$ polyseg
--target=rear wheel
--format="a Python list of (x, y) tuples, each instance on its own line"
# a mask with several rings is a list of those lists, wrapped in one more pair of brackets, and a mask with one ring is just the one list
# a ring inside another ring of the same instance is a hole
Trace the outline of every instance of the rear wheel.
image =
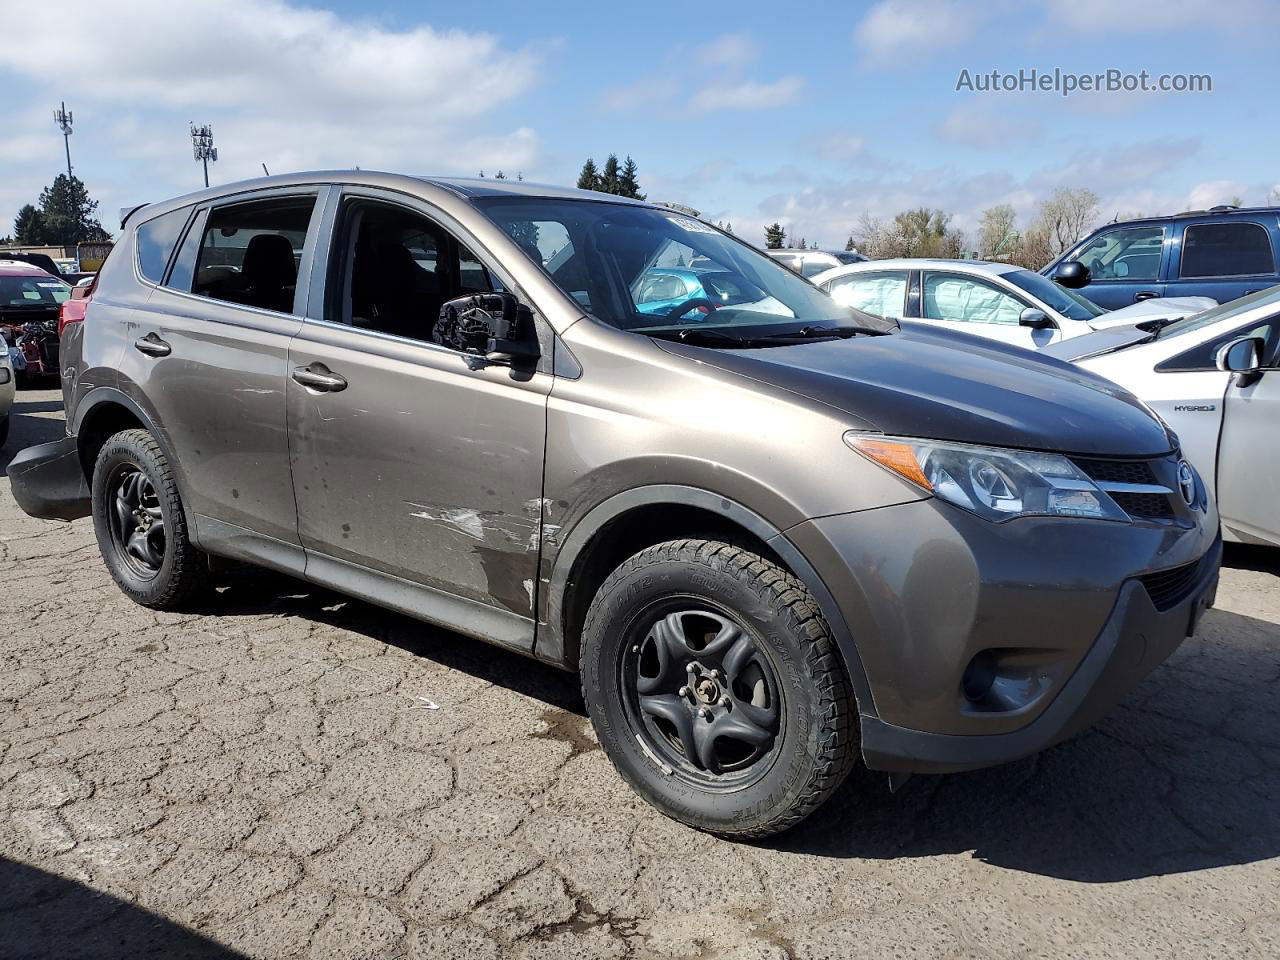
[(190, 544), (181, 499), (168, 462), (154, 438), (146, 430), (132, 429), (115, 434), (102, 446), (96, 461), (92, 484), (92, 505), (95, 530), (103, 559), (118, 585), (134, 602), (157, 609), (177, 609), (193, 594), (198, 584), (199, 552)]
[(848, 681), (828, 627), (804, 585), (776, 565), (747, 550), (714, 540), (681, 540), (650, 547), (625, 562), (599, 589), (584, 624), (582, 660), (583, 692), (602, 746), (620, 773), (643, 797), (667, 815), (698, 828), (726, 836), (761, 837), (787, 829), (816, 809), (845, 778), (855, 759), (853, 703)]
[(5, 414), (0, 419), (0, 448), (7, 442), (10, 428), (10, 414)]

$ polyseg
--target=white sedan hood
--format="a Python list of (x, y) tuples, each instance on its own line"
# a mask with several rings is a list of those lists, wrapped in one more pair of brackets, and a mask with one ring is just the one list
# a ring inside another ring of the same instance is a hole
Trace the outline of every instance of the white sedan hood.
[(1203, 311), (1219, 304), (1214, 299), (1206, 297), (1171, 297), (1149, 299), (1104, 314), (1090, 321), (1089, 325), (1095, 330), (1101, 330), (1134, 325), (1156, 319), (1176, 319)]

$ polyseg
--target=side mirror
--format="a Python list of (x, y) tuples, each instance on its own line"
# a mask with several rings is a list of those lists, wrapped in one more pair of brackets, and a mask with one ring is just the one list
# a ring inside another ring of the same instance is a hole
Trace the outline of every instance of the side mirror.
[(1089, 268), (1082, 263), (1073, 260), (1060, 263), (1054, 271), (1053, 278), (1059, 284), (1070, 289), (1079, 289), (1088, 285), (1091, 279)]
[(433, 332), (433, 340), (452, 349), (478, 358), (483, 362), (517, 364), (535, 361), (540, 354), (532, 313), (511, 294), (504, 292), (473, 294), (449, 300), (443, 304)]
[(1051, 329), (1056, 327), (1055, 323), (1044, 311), (1029, 306), (1021, 312), (1019, 319), (1019, 326), (1035, 329)]
[(1263, 339), (1246, 337), (1234, 340), (1221, 347), (1216, 354), (1216, 367), (1221, 371), (1244, 374), (1252, 374), (1257, 372), (1261, 366), (1262, 351), (1265, 345)]

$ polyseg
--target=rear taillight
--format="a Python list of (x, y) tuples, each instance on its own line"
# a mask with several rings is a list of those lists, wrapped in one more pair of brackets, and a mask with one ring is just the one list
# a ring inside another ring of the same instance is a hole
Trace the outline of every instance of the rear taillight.
[(69, 324), (83, 322), (87, 306), (90, 301), (87, 297), (82, 299), (69, 299), (61, 304), (59, 310), (58, 335), (61, 338), (65, 329)]

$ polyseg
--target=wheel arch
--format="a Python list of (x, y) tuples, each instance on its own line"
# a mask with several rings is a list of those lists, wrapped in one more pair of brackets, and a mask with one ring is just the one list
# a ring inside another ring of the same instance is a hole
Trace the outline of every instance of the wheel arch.
[(538, 625), (535, 655), (571, 670), (578, 670), (582, 626), (587, 608), (599, 587), (621, 561), (650, 545), (684, 537), (716, 536), (758, 552), (802, 581), (817, 601), (835, 639), (850, 678), (860, 713), (874, 715), (873, 700), (857, 646), (829, 589), (814, 566), (778, 527), (748, 507), (712, 491), (685, 485), (651, 485), (618, 493), (594, 507), (573, 527), (556, 556), (546, 587), (550, 591), (546, 621)]

